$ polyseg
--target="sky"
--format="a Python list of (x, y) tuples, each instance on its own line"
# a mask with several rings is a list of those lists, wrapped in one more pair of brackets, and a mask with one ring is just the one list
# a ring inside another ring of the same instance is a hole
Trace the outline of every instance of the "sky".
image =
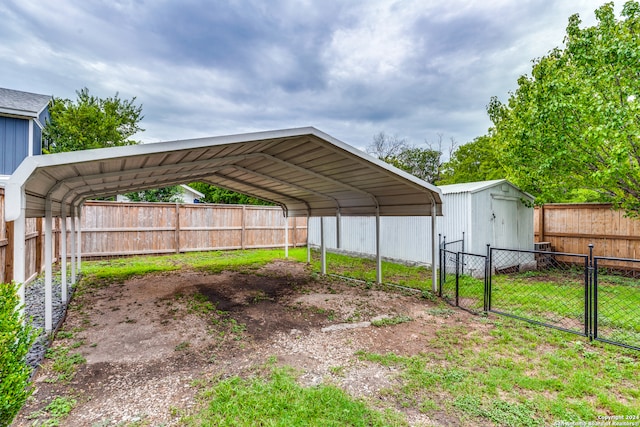
[[(491, 125), (485, 110), (492, 95), (505, 102), (517, 86), (518, 76), (530, 73), (532, 62), (562, 44), (569, 16), (578, 12), (585, 27), (595, 25), (594, 11), (605, 1), (581, 0), (250, 0), (55, 0), (3, 0), (0, 4), (0, 87), (75, 99), (77, 90), (87, 86), (92, 96), (134, 98), (143, 108), (142, 132), (134, 137), (144, 143), (311, 126), (364, 151), (380, 131), (420, 147), (439, 146), (447, 153), (452, 141), (460, 145), (486, 133)], [(623, 2), (617, 1), (617, 15)]]

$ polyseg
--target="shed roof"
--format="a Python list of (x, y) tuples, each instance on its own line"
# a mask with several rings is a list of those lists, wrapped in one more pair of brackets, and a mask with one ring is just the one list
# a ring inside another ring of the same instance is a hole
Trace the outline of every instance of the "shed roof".
[(20, 91), (4, 88), (0, 88), (0, 115), (11, 115), (29, 117), (37, 117), (49, 104), (52, 98), (51, 96)]
[(48, 199), (51, 203), (52, 216), (68, 215), (86, 199), (197, 181), (205, 182), (272, 202), (281, 206), (287, 216), (375, 215), (431, 215), (432, 205), (438, 215), (442, 215), (442, 193), (438, 188), (409, 174), (364, 153), (312, 127), (301, 128), (127, 146), (27, 157), (6, 183), (7, 200), (14, 197), (17, 202), (5, 204), (7, 221), (21, 216), (21, 203), (28, 218), (45, 216)]
[(468, 193), (476, 193), (492, 187), (500, 186), (504, 184), (508, 185), (514, 188), (533, 201), (533, 196), (521, 190), (516, 186), (507, 180), (505, 179), (499, 179), (497, 180), (493, 180), (473, 182), (439, 186), (440, 189), (443, 195), (449, 194)]

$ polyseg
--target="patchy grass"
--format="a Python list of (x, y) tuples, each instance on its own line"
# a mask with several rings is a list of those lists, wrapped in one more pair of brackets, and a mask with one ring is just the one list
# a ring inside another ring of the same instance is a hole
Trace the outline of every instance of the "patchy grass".
[(408, 425), (399, 414), (390, 410), (382, 412), (370, 409), (365, 402), (350, 397), (346, 392), (332, 385), (321, 385), (313, 387), (302, 387), (298, 385), (293, 371), (285, 368), (272, 367), (264, 374), (244, 379), (236, 376), (215, 382), (212, 386), (203, 390), (200, 395), (201, 407), (196, 413), (182, 418), (181, 422), (188, 426), (254, 426), (258, 425), (271, 426), (368, 426), (404, 426)]
[(52, 427), (59, 426), (61, 422), (65, 419), (77, 403), (77, 400), (71, 397), (63, 396), (57, 396), (42, 410), (29, 414), (28, 418), (36, 420), (33, 425)]
[[(431, 270), (421, 266), (409, 266), (397, 263), (382, 261), (382, 270), (383, 282), (415, 289), (429, 291), (431, 288)], [(327, 267), (328, 273), (334, 274), (363, 281), (369, 283), (375, 283), (376, 279), (376, 261), (371, 259), (352, 257), (345, 255), (331, 253), (327, 253)], [(320, 253), (314, 250), (312, 253), (312, 267), (316, 270), (320, 270), (321, 266)], [(306, 248), (303, 259), (295, 258), (301, 261), (306, 261)]]
[[(597, 421), (600, 415), (634, 416), (640, 413), (640, 352), (596, 342), (590, 343), (582, 337), (504, 317), (492, 316), (478, 320), (487, 324), (485, 329), (468, 330), (464, 324), (438, 327), (421, 354), (410, 356), (393, 353), (384, 354), (359, 352), (357, 358), (397, 369), (400, 373), (398, 380), (382, 393), (390, 408), (409, 408), (437, 419), (441, 413), (462, 425), (536, 426), (551, 425), (555, 422)], [(234, 377), (215, 380), (202, 390), (199, 410), (181, 419), (184, 425), (255, 425), (255, 419), (265, 420), (263, 425), (407, 425), (402, 417), (391, 409), (382, 412), (371, 409), (366, 402), (351, 398), (335, 386), (300, 387), (295, 374), (289, 369), (271, 367), (249, 378)], [(494, 282), (494, 296), (497, 305), (507, 304), (523, 313), (573, 315), (573, 310), (549, 300), (579, 298), (581, 286), (572, 281), (558, 283), (559, 278), (527, 271), (508, 279), (497, 277)], [(204, 253), (140, 258), (146, 262), (151, 258), (152, 268), (142, 267), (143, 263), (127, 258), (116, 264), (111, 260), (103, 267), (121, 277), (166, 269), (193, 268), (210, 272), (226, 270), (252, 271), (274, 259), (284, 258), (284, 250), (260, 250)], [(430, 271), (424, 268), (383, 263), (384, 280), (422, 290), (426, 299), (435, 300), (430, 292)], [(327, 253), (329, 271), (371, 283), (375, 280), (375, 261)], [(243, 335), (244, 325), (232, 322), (204, 297), (195, 295), (188, 309), (211, 318), (212, 324), (224, 323), (223, 333), (236, 340)], [(638, 282), (604, 277), (601, 281), (604, 299), (617, 296), (628, 306), (640, 307)], [(469, 277), (460, 282), (460, 297), (482, 302), (483, 281)], [(441, 305), (426, 311), (433, 316), (446, 318), (457, 313), (454, 309)], [(306, 248), (289, 250), (290, 259), (306, 262)], [(94, 277), (111, 282), (97, 264)], [(330, 369), (335, 376), (342, 376), (346, 368), (339, 366)], [(603, 315), (615, 324), (618, 314), (605, 311)], [(319, 270), (319, 254), (314, 251), (312, 265)], [(632, 323), (631, 332), (639, 331), (636, 323)], [(187, 350), (186, 343), (175, 350)], [(640, 322), (640, 316), (636, 316), (632, 322)], [(530, 293), (522, 289), (536, 289)]]
[(401, 315), (399, 316), (389, 317), (385, 317), (381, 319), (375, 320), (371, 322), (371, 325), (378, 327), (388, 326), (395, 325), (412, 321), (413, 319), (408, 316)]
[(440, 328), (426, 348), (426, 353), (410, 357), (392, 353), (382, 354), (360, 352), (361, 359), (400, 369), (401, 385), (389, 390), (386, 394), (393, 397), (398, 405), (420, 409), (428, 414), (434, 411), (445, 411), (452, 417), (460, 419), (463, 425), (490, 424), (504, 426), (538, 426), (551, 425), (555, 422), (597, 421), (599, 415), (612, 415), (631, 416), (640, 413), (640, 380), (637, 375), (640, 357), (638, 352), (598, 343), (590, 344), (579, 338), (567, 333), (507, 318), (495, 318), (487, 319), (489, 336), (477, 331), (470, 333), (462, 326)]

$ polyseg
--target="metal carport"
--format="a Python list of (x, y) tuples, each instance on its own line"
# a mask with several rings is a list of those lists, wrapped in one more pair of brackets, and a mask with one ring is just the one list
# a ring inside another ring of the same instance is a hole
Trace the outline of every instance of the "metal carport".
[[(437, 245), (435, 227), (435, 217), (442, 214), (442, 195), (438, 188), (344, 143), (312, 127), (300, 128), (100, 149), (27, 157), (5, 184), (5, 214), (7, 221), (14, 221), (14, 282), (23, 284), (25, 280), (25, 217), (45, 217), (45, 329), (51, 330), (52, 217), (75, 218), (71, 223), (72, 244), (71, 251), (72, 281), (75, 281), (75, 269), (80, 260), (79, 227), (75, 226), (83, 202), (87, 199), (198, 181), (207, 183), (270, 201), (282, 207), (285, 216), (375, 216), (378, 220), (377, 279), (381, 282), (381, 260), (379, 248), (379, 216), (432, 216), (432, 266), (436, 266)], [(66, 263), (62, 262), (63, 300), (66, 300)], [(326, 273), (325, 247), (322, 247), (322, 274)], [(67, 259), (66, 245), (62, 245), (61, 259)], [(436, 273), (433, 267), (432, 286), (436, 287)], [(20, 286), (20, 297), (24, 302), (24, 286)], [(61, 235), (67, 235), (64, 227)]]

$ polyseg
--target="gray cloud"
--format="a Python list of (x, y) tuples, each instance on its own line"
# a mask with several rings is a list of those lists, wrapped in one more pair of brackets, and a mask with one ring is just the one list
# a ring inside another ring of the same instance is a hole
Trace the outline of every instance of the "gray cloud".
[(516, 86), (516, 77), (530, 70), (532, 60), (561, 45), (568, 16), (578, 11), (586, 24), (594, 24), (593, 12), (601, 3), (590, 0), (574, 1), (512, 0), (427, 2), (416, 0), (392, 1), (210, 1), (200, 0), (152, 2), (141, 0), (100, 1), (62, 0), (47, 8), (36, 2), (10, 0), (0, 5), (0, 20), (2, 86), (70, 98), (84, 85), (98, 96), (110, 96), (117, 92), (123, 97), (136, 97), (144, 106), (144, 132), (139, 137), (146, 142), (311, 125), (363, 149), (380, 130), (407, 138), (414, 143), (437, 139), (439, 133), (463, 143), (485, 133), (490, 125), (484, 109), (492, 94), (504, 99)]

